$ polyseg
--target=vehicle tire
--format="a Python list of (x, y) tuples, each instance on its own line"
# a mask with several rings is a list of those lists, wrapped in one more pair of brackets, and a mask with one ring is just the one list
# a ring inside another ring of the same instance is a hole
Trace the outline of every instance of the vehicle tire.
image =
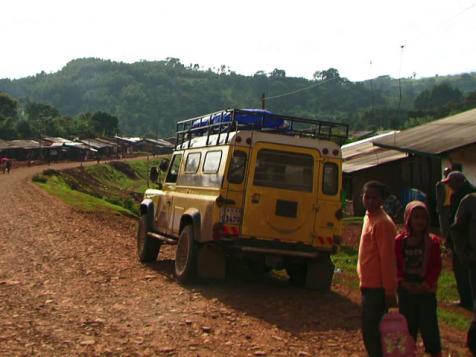
[(306, 281), (307, 271), (307, 264), (304, 262), (300, 263), (293, 263), (286, 266), (286, 271), (289, 277), (289, 281), (291, 285), (298, 286), (304, 286)]
[(175, 265), (175, 271), (176, 277), (179, 283), (184, 284), (192, 282), (196, 276), (197, 250), (197, 244), (194, 238), (193, 230), (193, 226), (189, 224), (184, 227), (179, 237), (176, 250)]
[(141, 215), (138, 226), (137, 235), (137, 252), (139, 261), (143, 263), (156, 261), (161, 247), (161, 242), (147, 236), (148, 224), (147, 215)]
[(246, 260), (246, 262), (247, 266), (251, 273), (255, 274), (256, 275), (263, 275), (269, 273), (272, 269), (272, 268), (266, 265), (264, 256), (260, 256), (256, 257), (251, 257)]
[(329, 254), (325, 254), (315, 260), (308, 262), (307, 270), (308, 274), (306, 282), (306, 287), (313, 290), (317, 290), (323, 292), (327, 292), (331, 290), (331, 288), (335, 266), (334, 265)]

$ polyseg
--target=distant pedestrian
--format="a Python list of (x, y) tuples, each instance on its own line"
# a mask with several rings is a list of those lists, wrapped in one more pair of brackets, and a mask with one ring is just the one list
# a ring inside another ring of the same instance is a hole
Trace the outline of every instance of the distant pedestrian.
[(369, 356), (382, 356), (381, 338), (379, 328), (380, 320), (390, 307), (396, 306), (396, 292), (397, 282), (395, 248), (395, 240), (396, 230), (393, 221), (383, 210), (382, 205), (388, 193), (388, 189), (383, 183), (376, 181), (369, 181), (364, 185), (362, 199), (363, 205), (366, 209), (359, 246), (357, 270), (359, 277), (362, 296), (362, 330), (364, 345)]
[(403, 207), (400, 201), (397, 196), (393, 194), (389, 194), (386, 199), (385, 199), (383, 204), (383, 208), (387, 214), (391, 217), (394, 222), (400, 222), (403, 212)]
[(455, 219), (460, 203), (465, 196), (470, 193), (476, 192), (476, 188), (469, 183), (463, 173), (453, 170), (443, 182), (449, 185), (453, 191), (451, 198), (450, 213), (450, 222), (457, 223), (455, 227), (451, 227), (449, 237), (446, 242), (447, 247), (452, 251), (453, 269), (457, 286), (458, 293), (460, 298), (458, 304), (463, 307), (471, 310), (473, 307), (473, 298), (472, 298), (468, 263), (463, 261), (461, 255), (456, 253), (454, 241), (455, 237), (460, 231), (462, 224), (455, 221)]
[(12, 161), (9, 159), (7, 159), (5, 164), (4, 175), (5, 173), (9, 174), (11, 170), (12, 165)]
[(425, 204), (418, 201), (412, 201), (406, 207), (404, 217), (404, 231), (395, 237), (395, 251), (397, 263), (398, 287), (398, 299), (400, 312), (407, 320), (409, 332), (416, 342), (418, 332), (420, 332), (425, 346), (425, 352), (433, 356), (441, 356), (441, 345), (437, 314), (437, 302), (436, 297), (437, 283), (441, 270), (441, 260), (440, 239), (429, 232), (430, 215)]
[[(448, 239), (450, 222), (450, 214), (451, 196), (453, 192), (450, 186), (446, 184), (441, 180), (436, 183), (436, 211), (438, 215), (440, 232), (441, 236), (445, 241)], [(443, 179), (447, 179), (446, 178), (452, 170), (448, 167), (446, 167), (443, 172)]]

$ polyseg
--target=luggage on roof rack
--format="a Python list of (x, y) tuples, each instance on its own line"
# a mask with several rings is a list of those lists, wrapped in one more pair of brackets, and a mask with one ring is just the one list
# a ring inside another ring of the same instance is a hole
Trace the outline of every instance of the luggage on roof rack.
[(229, 133), (238, 130), (254, 130), (270, 132), (285, 135), (308, 137), (318, 139), (332, 140), (342, 145), (348, 137), (348, 125), (339, 123), (274, 114), (268, 110), (260, 109), (238, 109), (232, 108), (177, 122), (176, 132), (177, 138), (177, 148), (194, 137), (203, 136), (207, 136), (206, 144), (208, 145), (210, 135), (226, 135), (226, 141), (228, 143)]

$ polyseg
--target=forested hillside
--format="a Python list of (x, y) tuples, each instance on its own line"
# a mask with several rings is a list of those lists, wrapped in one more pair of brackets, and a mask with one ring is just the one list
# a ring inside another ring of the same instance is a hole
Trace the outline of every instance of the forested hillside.
[(43, 72), (34, 76), (16, 80), (0, 79), (0, 90), (19, 100), (25, 106), (34, 103), (45, 103), (55, 108), (65, 117), (77, 117), (84, 113), (106, 112), (118, 118), (120, 131), (128, 135), (154, 135), (165, 136), (173, 133), (175, 121), (228, 107), (239, 107), (243, 108), (260, 107), (262, 92), (267, 97), (266, 108), (278, 113), (349, 122), (354, 129), (381, 128), (399, 128), (411, 125), (415, 117), (434, 117), (442, 114), (440, 108), (446, 108), (445, 113), (471, 104), (476, 90), (476, 73), (422, 79), (406, 78), (399, 81), (386, 76), (363, 82), (352, 82), (340, 76), (338, 70), (332, 68), (315, 72), (313, 80), (287, 77), (284, 70), (276, 69), (270, 73), (259, 71), (253, 76), (240, 75), (223, 66), (217, 69), (203, 69), (197, 64), (184, 65), (177, 58), (169, 58), (163, 61), (148, 62), (144, 61), (131, 64), (89, 58), (71, 61), (59, 72), (48, 74)]

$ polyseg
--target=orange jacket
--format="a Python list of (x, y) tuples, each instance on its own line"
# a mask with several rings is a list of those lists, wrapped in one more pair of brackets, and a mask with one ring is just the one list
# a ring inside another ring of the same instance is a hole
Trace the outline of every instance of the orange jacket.
[(357, 270), (359, 276), (361, 288), (385, 288), (385, 295), (390, 295), (395, 294), (397, 286), (397, 275), (395, 251), (395, 241), (396, 229), (394, 224), (390, 217), (381, 209), (376, 213), (372, 213), (367, 212), (364, 219), (359, 247)]

